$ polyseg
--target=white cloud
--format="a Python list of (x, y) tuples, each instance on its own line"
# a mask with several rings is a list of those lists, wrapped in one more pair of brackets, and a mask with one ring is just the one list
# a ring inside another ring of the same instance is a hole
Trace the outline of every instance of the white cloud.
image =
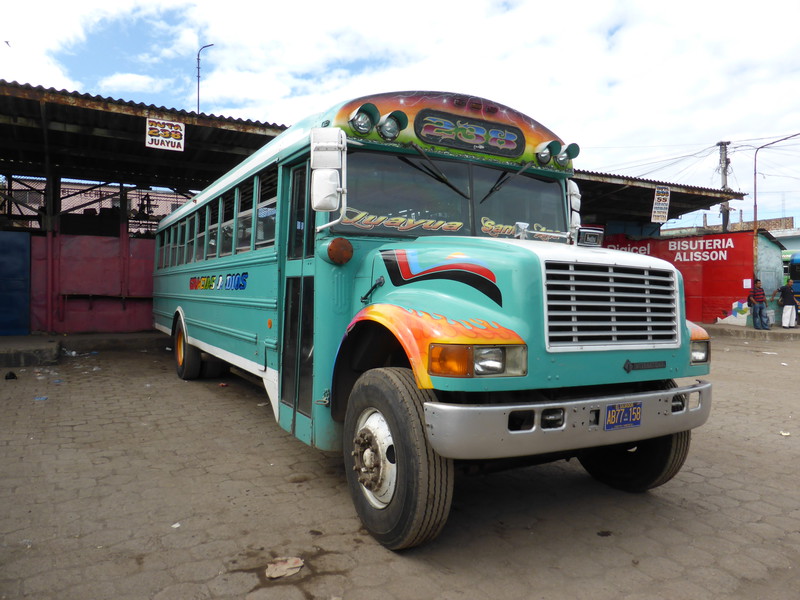
[(148, 76), (131, 73), (118, 73), (104, 78), (99, 81), (99, 85), (100, 89), (103, 94), (127, 94), (128, 98), (140, 92), (156, 92), (161, 91), (169, 87), (170, 83), (168, 80), (161, 80)]

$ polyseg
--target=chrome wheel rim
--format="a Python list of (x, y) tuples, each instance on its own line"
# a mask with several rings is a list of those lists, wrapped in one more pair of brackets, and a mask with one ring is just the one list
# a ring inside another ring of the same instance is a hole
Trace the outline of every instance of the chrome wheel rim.
[(354, 469), (363, 494), (371, 506), (378, 509), (383, 509), (390, 503), (395, 493), (397, 482), (397, 469), (395, 449), (392, 434), (388, 424), (382, 413), (375, 409), (367, 409), (359, 417), (356, 424), (356, 433), (353, 444)]

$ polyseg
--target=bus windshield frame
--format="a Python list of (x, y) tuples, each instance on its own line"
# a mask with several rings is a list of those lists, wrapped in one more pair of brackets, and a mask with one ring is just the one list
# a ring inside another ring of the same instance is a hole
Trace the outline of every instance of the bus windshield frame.
[(515, 223), (525, 223), (531, 233), (545, 239), (565, 241), (568, 226), (564, 184), (561, 180), (542, 177), (526, 171), (525, 166), (518, 170), (468, 161), (445, 159), (425, 154), (405, 154), (359, 148), (348, 152), (347, 194), (348, 204), (345, 217), (331, 229), (338, 235), (372, 235), (409, 238), (434, 235), (451, 235), (493, 237), (515, 237)]

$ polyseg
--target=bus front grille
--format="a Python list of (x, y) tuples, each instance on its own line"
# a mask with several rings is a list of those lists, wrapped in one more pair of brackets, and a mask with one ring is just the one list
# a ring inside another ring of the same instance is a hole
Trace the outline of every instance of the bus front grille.
[(600, 347), (643, 346), (668, 346), (678, 344), (678, 314), (676, 278), (672, 270), (600, 264), (585, 264), (547, 261), (545, 265), (546, 283), (546, 316), (549, 348), (562, 348), (594, 346)]

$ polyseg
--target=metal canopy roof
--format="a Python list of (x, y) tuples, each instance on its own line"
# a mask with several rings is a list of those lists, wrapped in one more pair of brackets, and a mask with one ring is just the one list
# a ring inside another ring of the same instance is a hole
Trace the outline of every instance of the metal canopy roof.
[(656, 187), (667, 186), (670, 191), (670, 198), (668, 218), (673, 219), (694, 211), (709, 208), (714, 205), (731, 200), (740, 200), (746, 195), (742, 192), (692, 186), (643, 179), (618, 175), (604, 174), (576, 170), (574, 178), (578, 184), (582, 195), (581, 217), (584, 223), (590, 224), (604, 225), (611, 221), (620, 221), (636, 223), (650, 223)]
[[(225, 118), (82, 94), (26, 85), (0, 80), (0, 174), (20, 176), (43, 177), (50, 175), (71, 179), (162, 187), (185, 191), (202, 189), (284, 130), (286, 126)], [(185, 123), (185, 148), (183, 152), (149, 148), (144, 144), (148, 117)]]
[[(287, 126), (220, 117), (28, 85), (0, 80), (0, 175), (38, 177), (56, 176), (62, 178), (168, 188), (180, 191), (198, 190), (205, 187), (284, 130)], [(575, 178), (581, 189), (583, 222), (601, 225), (614, 221), (649, 223), (656, 186), (665, 185), (671, 189), (669, 219), (728, 200), (744, 198), (743, 193), (658, 182), (622, 176), (576, 171)], [(144, 143), (147, 117), (185, 123), (186, 129), (185, 151), (181, 152), (147, 148)]]

